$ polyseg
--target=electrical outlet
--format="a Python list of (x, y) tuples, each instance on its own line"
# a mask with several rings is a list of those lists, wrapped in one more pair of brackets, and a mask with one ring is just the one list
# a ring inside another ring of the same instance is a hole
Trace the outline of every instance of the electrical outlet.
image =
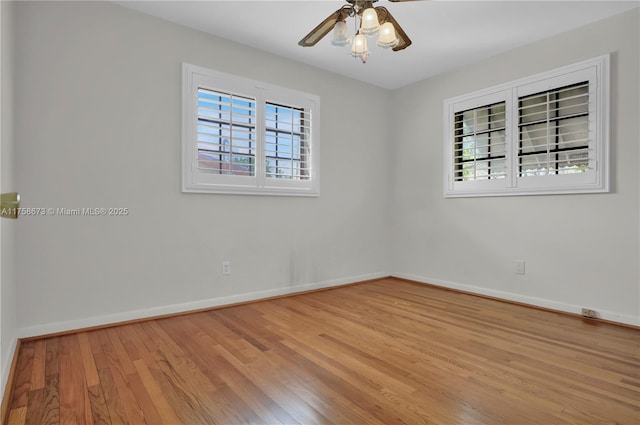
[(515, 273), (520, 275), (524, 275), (525, 273), (525, 261), (523, 260), (517, 260), (516, 263)]
[(597, 318), (598, 316), (597, 312), (595, 310), (587, 308), (582, 308), (581, 311), (582, 316), (588, 318)]
[(225, 275), (229, 275), (231, 274), (230, 263), (229, 261), (223, 261), (222, 264), (222, 274)]

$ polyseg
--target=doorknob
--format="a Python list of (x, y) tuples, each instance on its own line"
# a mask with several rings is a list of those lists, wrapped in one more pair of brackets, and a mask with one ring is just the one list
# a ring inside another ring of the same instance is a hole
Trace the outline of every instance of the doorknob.
[(16, 192), (12, 192), (10, 193), (4, 193), (0, 195), (0, 217), (18, 219), (18, 214), (20, 202), (20, 194)]

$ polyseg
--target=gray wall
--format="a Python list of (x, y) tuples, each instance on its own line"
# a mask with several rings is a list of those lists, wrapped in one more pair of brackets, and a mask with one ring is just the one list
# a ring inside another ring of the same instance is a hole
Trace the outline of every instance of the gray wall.
[[(398, 90), (393, 95), (397, 136), (402, 142), (397, 145), (392, 187), (392, 240), (395, 274), (442, 285), (578, 313), (583, 305), (601, 311), (604, 318), (640, 324), (639, 227), (639, 139), (638, 119), (640, 115), (638, 9), (582, 28)], [(605, 194), (533, 196), (450, 199), (443, 198), (444, 99), (492, 86), (601, 55), (611, 52), (611, 166), (612, 192)], [(525, 276), (514, 275), (516, 260), (526, 260)]]
[[(388, 184), (387, 123), (369, 118), (381, 115), (389, 92), (150, 17), (106, 2), (26, 2), (17, 4), (16, 29), (16, 89), (15, 120), (18, 187), (23, 195), (23, 207), (127, 207), (131, 211), (128, 217), (25, 216), (18, 219), (17, 264), (20, 272), (18, 321), (24, 336), (157, 314), (381, 276), (389, 270), (386, 225)], [(181, 67), (182, 61), (319, 95), (321, 99), (321, 196), (317, 198), (181, 194)], [(232, 275), (221, 276), (221, 260), (230, 260)]]
[[(14, 25), (14, 8), (12, 3), (0, 2), (1, 18), (1, 47), (2, 51), (1, 64), (1, 134), (2, 140), (0, 148), (1, 154), (1, 193), (12, 192), (17, 190), (15, 179), (14, 132), (13, 122), (14, 118), (13, 103), (15, 93), (14, 86), (14, 44), (15, 40), (13, 35)], [(0, 363), (2, 370), (0, 381), (0, 388), (4, 389), (5, 384), (17, 341), (18, 332), (17, 315), (17, 286), (15, 249), (17, 220), (1, 219), (0, 223), (1, 229), (1, 259), (0, 268), (1, 272), (0, 301)]]

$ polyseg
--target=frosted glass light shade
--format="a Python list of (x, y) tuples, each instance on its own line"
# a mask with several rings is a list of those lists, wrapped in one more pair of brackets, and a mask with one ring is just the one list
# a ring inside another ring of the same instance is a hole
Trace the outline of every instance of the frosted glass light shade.
[(396, 34), (395, 29), (392, 23), (386, 22), (381, 26), (379, 38), (377, 42), (377, 46), (384, 48), (394, 47), (398, 45), (399, 41)]
[(380, 25), (378, 19), (377, 13), (373, 7), (369, 7), (363, 11), (361, 21), (360, 33), (365, 35), (370, 36), (377, 33), (380, 29)]
[(337, 21), (334, 27), (332, 39), (331, 44), (336, 47), (344, 47), (350, 45), (352, 41), (352, 37), (350, 35), (348, 31), (347, 25), (345, 21)]
[(366, 36), (362, 34), (358, 33), (354, 39), (353, 44), (351, 50), (351, 55), (352, 57), (361, 59), (363, 63), (366, 62), (369, 53), (367, 47), (367, 43)]

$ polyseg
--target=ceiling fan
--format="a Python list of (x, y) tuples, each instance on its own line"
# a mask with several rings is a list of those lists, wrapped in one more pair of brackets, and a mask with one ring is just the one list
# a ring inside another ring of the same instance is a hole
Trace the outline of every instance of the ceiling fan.
[[(373, 7), (373, 3), (379, 0), (346, 0), (347, 4), (343, 6), (329, 16), (297, 43), (304, 48), (313, 46), (333, 29), (331, 44), (338, 47), (351, 45), (351, 56), (360, 59), (365, 63), (369, 53), (367, 47), (366, 37), (379, 33), (377, 45), (383, 48), (390, 48), (394, 51), (399, 51), (408, 47), (412, 42), (402, 28), (388, 10), (382, 6)], [(350, 36), (346, 22), (347, 17), (353, 17), (360, 20), (360, 25), (356, 27), (355, 37)], [(388, 0), (392, 2), (414, 1), (416, 0)]]

